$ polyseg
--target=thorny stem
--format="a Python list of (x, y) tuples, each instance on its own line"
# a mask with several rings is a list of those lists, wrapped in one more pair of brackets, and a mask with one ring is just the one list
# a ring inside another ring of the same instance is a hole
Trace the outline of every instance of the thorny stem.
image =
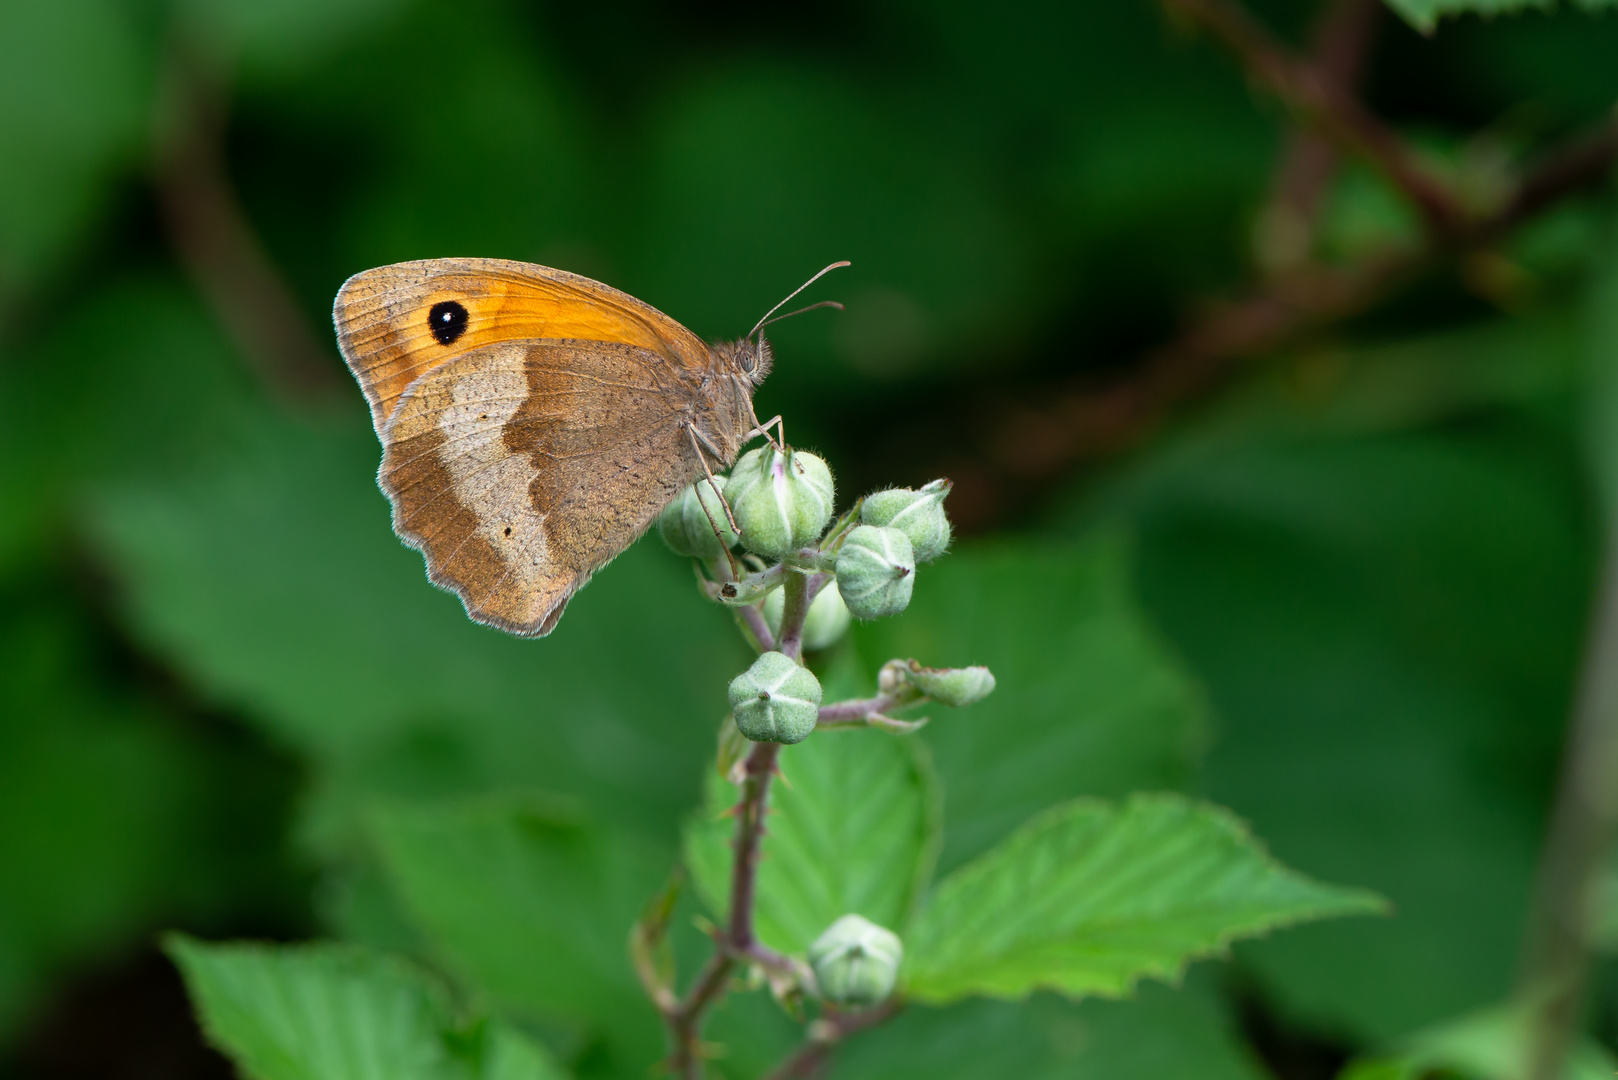
[[(735, 809), (736, 827), (727, 926), (716, 934), (716, 949), (686, 995), (672, 1009), (661, 1008), (672, 1046), (668, 1063), (672, 1074), (685, 1080), (700, 1080), (703, 1073), (700, 1036), (706, 1011), (726, 992), (730, 976), (740, 959), (782, 972), (795, 972), (793, 962), (760, 944), (755, 938), (754, 919), (758, 865), (765, 824), (769, 788), (781, 745), (762, 742), (755, 744), (745, 761), (741, 796)], [(825, 575), (806, 576), (788, 571), (783, 582), (784, 606), (778, 650), (796, 661), (800, 658), (803, 623), (813, 594), (823, 582)], [(759, 616), (760, 641), (771, 640)], [(756, 607), (740, 609), (758, 615)]]
[(1604, 856), (1618, 837), (1618, 535), (1609, 535), (1597, 608), (1595, 612), (1564, 756), (1563, 772), (1536, 891), (1521, 997), (1530, 1015), (1529, 1080), (1549, 1080), (1560, 1075), (1577, 1028), (1589, 965), (1593, 884)]

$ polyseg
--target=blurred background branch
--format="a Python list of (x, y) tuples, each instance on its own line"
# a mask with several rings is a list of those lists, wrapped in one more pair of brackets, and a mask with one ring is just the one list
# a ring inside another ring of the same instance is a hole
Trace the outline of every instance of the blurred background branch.
[(341, 385), (329, 342), (315, 338), (308, 320), (281, 273), (267, 253), (232, 184), (226, 160), (229, 85), (219, 68), (223, 62), (199, 47), (179, 29), (171, 37), (163, 70), (162, 106), (156, 145), (156, 178), (160, 204), (174, 250), (254, 374), (274, 396), (299, 404), (334, 396)]

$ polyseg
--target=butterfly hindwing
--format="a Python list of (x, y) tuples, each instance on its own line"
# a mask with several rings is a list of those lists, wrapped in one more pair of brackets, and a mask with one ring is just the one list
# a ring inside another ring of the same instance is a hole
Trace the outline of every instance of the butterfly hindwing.
[(396, 532), (424, 553), (432, 580), (458, 593), (472, 618), (526, 637), (550, 632), (570, 596), (599, 568), (635, 540), (676, 493), (703, 473), (682, 421), (695, 381), (670, 367), (664, 355), (635, 345), (564, 341), (510, 341), (464, 351), (420, 376), (401, 397), (384, 432), (385, 454), (378, 481), (393, 503)]

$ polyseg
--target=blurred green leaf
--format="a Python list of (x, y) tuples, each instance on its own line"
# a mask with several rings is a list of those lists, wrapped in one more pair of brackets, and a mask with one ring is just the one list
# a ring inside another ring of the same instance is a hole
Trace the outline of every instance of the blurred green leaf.
[(1453, 431), (1334, 439), (1259, 436), (1186, 454), (1169, 447), (1110, 505), (1138, 523), (1143, 597), (1207, 684), (1223, 729), (1206, 765), (1205, 793), (1246, 817), (1282, 860), (1320, 878), (1361, 883), (1389, 897), (1398, 917), (1309, 927), (1239, 949), (1286, 1013), (1322, 1027), (1385, 1041), (1509, 993), (1584, 623), (1592, 546), (1572, 441), (1550, 423), (1513, 422), (1483, 413)]
[(650, 833), (673, 848), (680, 818), (695, 802), (728, 678), (743, 666), (743, 649), (723, 613), (704, 603), (691, 585), (689, 566), (655, 545), (640, 544), (603, 571), (575, 600), (557, 632), (542, 641), (517, 640), (470, 623), (456, 600), (426, 583), (420, 558), (391, 535), (386, 502), (371, 481), (380, 450), (357, 414), (350, 425), (260, 421), (239, 433), (246, 452), (223, 456), (167, 484), (129, 484), (99, 495), (90, 518), (99, 549), (124, 582), (130, 628), (153, 652), (169, 658), (209, 698), (236, 707), (326, 766), (324, 835), (339, 846), (354, 834), (354, 810), (369, 791), (418, 797), (539, 786), (584, 799), (606, 820)]
[(1302, 921), (1381, 911), (1384, 904), (1371, 893), (1315, 883), (1274, 863), (1242, 825), (1225, 811), (1171, 795), (1138, 795), (1118, 806), (1082, 799), (1048, 811), (939, 884), (906, 939), (905, 994), (917, 1000), (942, 1003), (973, 995), (1018, 998), (1043, 988), (1073, 996), (1126, 996), (1141, 978), (1178, 979), (1189, 961), (1223, 952), (1232, 941)]
[(0, 500), (8, 511), (0, 517), (0, 567), (49, 548), (51, 537), (97, 486), (137, 479), (151, 482), (218, 457), (233, 441), (251, 410), (251, 389), (240, 365), (197, 300), (170, 279), (155, 277), (119, 281), (65, 307), (49, 329), (0, 364)]
[(930, 745), (945, 794), (946, 826), (940, 869), (946, 872), (985, 850), (1028, 818), (1057, 801), (1081, 794), (1117, 796), (1139, 788), (1175, 787), (1186, 779), (1205, 738), (1202, 696), (1149, 630), (1128, 590), (1126, 549), (1116, 536), (1070, 546), (1021, 542), (967, 545), (921, 570), (912, 604), (901, 617), (857, 626), (858, 654), (871, 671), (890, 657), (913, 657), (932, 667), (986, 664), (995, 674), (998, 688), (987, 700), (964, 710), (937, 709), (922, 738)]
[[(781, 951), (800, 954), (838, 917), (853, 912), (901, 933), (927, 881), (936, 851), (940, 823), (935, 782), (915, 740), (873, 731), (824, 731), (781, 753), (782, 778), (771, 788), (770, 811), (758, 879), (757, 929), (763, 941)], [(687, 831), (686, 864), (708, 907), (721, 919), (727, 914), (734, 818), (724, 813), (736, 804), (740, 791), (710, 770), (707, 805)]]
[(75, 608), (68, 577), (40, 573), (37, 580), (0, 591), (0, 823), (0, 1039), (23, 1017), (33, 995), (51, 987), (54, 979), (131, 945), (164, 921), (207, 925), (231, 916), (273, 925), (299, 925), (304, 887), (284, 862), (282, 846), (295, 780), (292, 769), (236, 735), (199, 718), (177, 715), (172, 701), (122, 672)]
[[(1417, 29), (1430, 34), (1441, 18), (1468, 13), (1486, 16), (1515, 13), (1527, 10), (1551, 10), (1555, 5), (1555, 0), (1387, 0), (1388, 5)], [(1574, 5), (1587, 11), (1596, 11), (1613, 6), (1613, 0), (1574, 0)]]
[(0, 144), (7, 148), (0, 158), (0, 296), (59, 266), (71, 248), (84, 242), (122, 169), (136, 167), (147, 121), (151, 86), (151, 62), (139, 18), (131, 6), (112, 0), (13, 0), (6, 5), (6, 30), (0, 37)]
[[(823, 321), (793, 363), (778, 366), (772, 396), (847, 380), (850, 368), (865, 376), (890, 379), (909, 374), (929, 356), (969, 364), (1005, 323), (1004, 306), (1024, 311), (1034, 297), (1029, 245), (977, 159), (963, 152), (955, 134), (920, 126), (903, 103), (885, 100), (832, 69), (762, 68), (748, 57), (670, 95), (648, 162), (626, 285), (706, 335), (734, 337), (817, 269), (838, 258), (850, 259), (855, 266), (825, 287), (850, 302), (849, 317)], [(746, 147), (746, 170), (715, 170), (712, 163)], [(821, 332), (832, 336), (832, 354), (844, 364), (815, 363)]]
[(177, 13), (204, 44), (230, 60), (234, 67), (252, 77), (284, 77), (328, 59), (351, 38), (378, 33), (394, 16), (408, 6), (403, 0), (255, 0), (249, 4), (231, 0), (170, 0)]
[(457, 1017), (443, 988), (419, 971), (399, 961), (340, 946), (276, 947), (244, 944), (210, 945), (177, 934), (169, 940), (169, 950), (184, 974), (209, 1038), (235, 1060), (249, 1080), (560, 1080), (564, 1075), (544, 1050), (509, 1027), (466, 1022)]
[(632, 838), (582, 823), (555, 809), (510, 798), (449, 806), (385, 807), (373, 817), (383, 863), (406, 905), (438, 949), (471, 985), (522, 1015), (564, 1019), (612, 1039), (611, 1057), (626, 1076), (658, 1058), (662, 1039), (658, 1022), (631, 969), (627, 943), (630, 929), (668, 872), (669, 861)]
[[(601, 244), (602, 215), (622, 214), (622, 208), (600, 205), (609, 197), (578, 101), (558, 78), (549, 40), (535, 34), (522, 7), (486, 4), (460, 18), (446, 18), (443, 11), (417, 3), (402, 18), (372, 27), (333, 63), (299, 80), (293, 104), (317, 130), (331, 125), (334, 104), (343, 120), (330, 137), (369, 162), (363, 175), (347, 177), (339, 190), (331, 224), (307, 220), (307, 205), (289, 197), (299, 191), (298, 164), (266, 159), (258, 173), (242, 179), (269, 219), (319, 244), (335, 241), (327, 285), (333, 292), (345, 275), (379, 264), (458, 252), (552, 264), (586, 274), (609, 274)], [(431, 80), (399, 80), (396, 72), (414, 69), (434, 71)]]
[[(1529, 1058), (1531, 1046), (1528, 1014), (1519, 1007), (1504, 1006), (1477, 1013), (1402, 1040), (1393, 1054), (1370, 1057), (1354, 1062), (1341, 1075), (1340, 1080), (1420, 1080), (1437, 1072), (1463, 1080), (1529, 1080)], [(1593, 1040), (1581, 1039), (1572, 1049), (1562, 1071), (1562, 1080), (1609, 1080), (1618, 1070), (1618, 1060)]]
[(910, 1007), (889, 1023), (856, 1037), (841, 1051), (832, 1073), (836, 1080), (972, 1080), (993, 1075), (1042, 1080), (1261, 1080), (1269, 1075), (1242, 1045), (1232, 1022), (1222, 1015), (1213, 995), (1202, 987), (1173, 988), (1151, 983), (1141, 985), (1132, 1001), (1120, 1002), (1095, 999), (1077, 1003), (1049, 994), (1037, 994), (1022, 1003), (974, 999), (943, 1008)]

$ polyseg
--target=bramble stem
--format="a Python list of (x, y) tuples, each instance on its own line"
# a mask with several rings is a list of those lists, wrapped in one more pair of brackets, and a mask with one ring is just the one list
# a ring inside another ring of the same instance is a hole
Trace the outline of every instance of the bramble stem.
[(817, 593), (824, 583), (824, 575), (817, 574), (811, 579), (799, 573), (789, 571), (785, 576), (782, 588), (784, 601), (781, 631), (777, 643), (777, 650), (795, 661), (801, 660), (803, 626), (812, 597), (809, 586)]
[[(770, 783), (775, 772), (780, 743), (756, 742), (745, 760), (741, 797), (735, 808), (736, 826), (727, 926), (716, 935), (716, 949), (684, 998), (671, 1008), (653, 992), (654, 1003), (659, 1003), (672, 1046), (668, 1064), (671, 1075), (687, 1080), (701, 1080), (703, 1070), (700, 1043), (701, 1029), (707, 1010), (724, 995), (737, 961), (747, 961), (783, 973), (799, 974), (795, 962), (760, 944), (755, 938), (754, 917), (758, 869)], [(828, 577), (821, 573), (811, 577), (789, 570), (784, 577), (784, 610), (777, 650), (795, 660), (800, 659), (803, 624), (812, 598)], [(738, 608), (759, 643), (772, 641), (757, 607)]]
[(878, 1006), (857, 1012), (845, 1012), (828, 1009), (825, 1015), (812, 1026), (809, 1037), (803, 1045), (774, 1070), (767, 1074), (765, 1080), (802, 1080), (814, 1076), (836, 1046), (850, 1035), (880, 1024), (890, 1019), (902, 1009), (903, 1003), (897, 998), (892, 998)]
[(849, 700), (820, 707), (817, 726), (822, 727), (864, 725), (871, 716), (883, 714), (890, 709), (915, 702), (901, 700), (898, 695), (884, 694), (873, 698)]

